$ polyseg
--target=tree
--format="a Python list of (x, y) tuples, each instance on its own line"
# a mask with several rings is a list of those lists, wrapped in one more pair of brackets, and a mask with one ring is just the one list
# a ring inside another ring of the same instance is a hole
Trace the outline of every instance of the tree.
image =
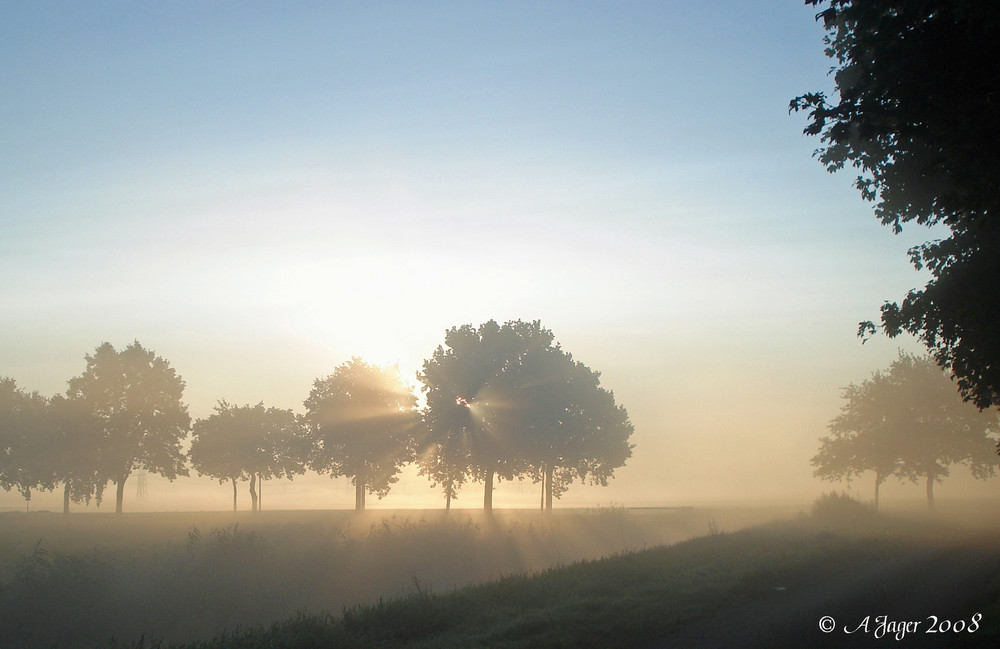
[(387, 495), (391, 485), (398, 481), (397, 475), (404, 464), (413, 458), (413, 435), (419, 424), (415, 396), (402, 378), (397, 366), (383, 367), (370, 365), (355, 357), (337, 368), (332, 375), (317, 380), (304, 404), (307, 410), (305, 418), (313, 440), (313, 453), (309, 466), (320, 473), (350, 477), (355, 487), (355, 510), (365, 510), (366, 493), (373, 493), (380, 499)]
[(982, 412), (961, 399), (948, 376), (928, 357), (916, 357), (902, 353), (886, 372), (875, 374), (859, 386), (851, 386), (844, 391), (845, 404), (840, 415), (830, 423), (831, 436), (822, 439), (821, 451), (812, 459), (816, 475), (824, 479), (849, 478), (870, 470), (875, 472), (876, 504), (879, 485), (890, 475), (913, 481), (925, 480), (928, 508), (934, 507), (933, 485), (949, 475), (949, 467), (954, 464), (966, 464), (976, 478), (984, 479), (994, 475), (998, 460), (991, 451), (997, 440), (989, 435), (1000, 431), (1000, 421), (995, 411)]
[(526, 470), (525, 454), (517, 447), (516, 431), (521, 413), (513, 380), (514, 370), (530, 348), (540, 349), (550, 346), (553, 340), (552, 331), (542, 328), (539, 322), (510, 321), (502, 326), (491, 320), (477, 327), (466, 325), (451, 328), (446, 332), (444, 345), (437, 348), (418, 375), (426, 395), (424, 448), (432, 450), (420, 456), (428, 467), (442, 458), (452, 483), (457, 482), (458, 471), (484, 483), (484, 511), (491, 512), (495, 478), (512, 479)]
[(26, 392), (18, 387), (12, 378), (0, 378), (0, 485), (6, 490), (16, 489), (25, 500), (27, 506), (30, 502), (32, 490), (50, 488), (53, 480), (46, 458), (46, 442), (50, 428), (48, 418), (48, 401), (37, 392)]
[(233, 489), (233, 512), (237, 511), (237, 480), (250, 480), (253, 512), (261, 508), (256, 486), (265, 478), (292, 478), (303, 472), (312, 445), (304, 435), (300, 421), (292, 411), (273, 408), (265, 408), (263, 404), (236, 406), (221, 400), (215, 407), (215, 412), (207, 418), (196, 421), (193, 427), (193, 437), (188, 456), (198, 473), (218, 479), (220, 483), (231, 481)]
[(68, 515), (71, 502), (76, 503), (89, 502), (94, 497), (100, 505), (106, 480), (102, 480), (100, 472), (101, 461), (102, 427), (84, 402), (56, 395), (49, 400), (50, 418), (50, 438), (48, 442), (48, 461), (54, 482), (63, 484), (63, 513)]
[(171, 480), (187, 473), (180, 444), (187, 434), (190, 423), (186, 405), (181, 401), (185, 384), (167, 362), (135, 341), (119, 353), (109, 342), (101, 344), (92, 355), (85, 356), (87, 365), (83, 374), (70, 380), (67, 394), (70, 399), (81, 401), (87, 413), (98, 421), (101, 428), (100, 478), (116, 484), (116, 513), (121, 514), (126, 480), (136, 468), (160, 474)]
[[(939, 365), (952, 371), (964, 397), (983, 409), (1000, 403), (1000, 284), (1000, 219), (1000, 97), (995, 84), (1000, 75), (1000, 60), (995, 51), (1000, 25), (1000, 4), (989, 0), (920, 0), (805, 0), (806, 4), (827, 7), (818, 15), (827, 29), (827, 53), (835, 62), (835, 98), (816, 91), (793, 99), (789, 109), (809, 111), (806, 134), (820, 137), (819, 160), (832, 172), (850, 165), (860, 172), (855, 183), (865, 200), (874, 202), (877, 219), (898, 233), (905, 223), (945, 226), (950, 236), (910, 249), (913, 266), (930, 270), (931, 279), (922, 290), (911, 290), (900, 303), (886, 301), (881, 310), (881, 330), (891, 338), (905, 331), (921, 339)], [(865, 338), (877, 331), (874, 323), (863, 322), (858, 333)]]
[(469, 448), (458, 431), (443, 431), (440, 437), (432, 440), (428, 434), (422, 437), (423, 441), (418, 443), (419, 454), (417, 458), (418, 474), (428, 476), (432, 487), (441, 486), (446, 500), (446, 510), (450, 511), (452, 501), (458, 497), (458, 492), (465, 482), (470, 470), (471, 461)]
[(949, 377), (927, 357), (919, 358), (903, 354), (890, 368), (900, 391), (898, 408), (904, 415), (906, 437), (898, 474), (914, 482), (925, 480), (928, 508), (934, 508), (933, 485), (949, 475), (949, 466), (955, 464), (966, 464), (976, 478), (985, 479), (994, 476), (998, 458), (992, 452), (997, 440), (989, 435), (1000, 431), (1000, 422), (995, 410), (982, 412), (960, 400)]
[(878, 508), (881, 483), (900, 470), (900, 448), (904, 443), (897, 424), (900, 420), (900, 413), (887, 413), (888, 404), (896, 402), (892, 393), (894, 387), (890, 376), (877, 372), (859, 385), (852, 384), (844, 389), (843, 397), (845, 401), (840, 414), (829, 423), (830, 435), (822, 438), (819, 452), (811, 459), (811, 464), (816, 467), (814, 474), (824, 480), (837, 481), (844, 479), (850, 480), (868, 471), (874, 472), (874, 505)]
[(520, 393), (517, 401), (523, 409), (520, 434), (524, 436), (529, 463), (534, 469), (534, 475), (542, 484), (542, 507), (551, 512), (554, 498), (559, 498), (574, 478), (606, 486), (616, 467), (622, 466), (631, 455), (633, 446), (628, 441), (633, 431), (633, 427), (624, 408), (616, 404), (613, 394), (600, 386), (599, 374), (576, 360), (557, 345), (528, 351), (517, 368), (514, 379)]
[(633, 430), (625, 409), (616, 405), (612, 394), (599, 386), (599, 374), (578, 362), (556, 344), (552, 332), (537, 322), (510, 321), (501, 326), (492, 320), (477, 327), (466, 325), (448, 330), (444, 342), (425, 363), (420, 378), (427, 400), (424, 416), (429, 451), (421, 456), (425, 472), (444, 484), (449, 505), (449, 486), (468, 476), (484, 482), (484, 510), (491, 511), (494, 476), (507, 480), (528, 474), (543, 484), (542, 506), (549, 510), (574, 477), (605, 485), (616, 467), (622, 466), (632, 452), (628, 440)]

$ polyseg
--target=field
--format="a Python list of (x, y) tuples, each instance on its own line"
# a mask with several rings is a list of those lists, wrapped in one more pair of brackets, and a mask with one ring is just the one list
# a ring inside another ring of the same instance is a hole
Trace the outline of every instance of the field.
[[(490, 519), (473, 512), (295, 512), (99, 515), (5, 514), (0, 519), (4, 533), (0, 548), (0, 624), (3, 647), (84, 647), (148, 643), (209, 643), (195, 646), (499, 646), (644, 646), (710, 618), (723, 605), (735, 610), (765, 592), (834, 578), (865, 566), (987, 535), (996, 538), (995, 509), (971, 528), (943, 515), (933, 520), (859, 515), (807, 516), (799, 508), (655, 509), (564, 510), (548, 516), (535, 512), (498, 512)], [(981, 634), (964, 640), (985, 639), (997, 620), (986, 619)], [(984, 583), (985, 593), (998, 584)]]

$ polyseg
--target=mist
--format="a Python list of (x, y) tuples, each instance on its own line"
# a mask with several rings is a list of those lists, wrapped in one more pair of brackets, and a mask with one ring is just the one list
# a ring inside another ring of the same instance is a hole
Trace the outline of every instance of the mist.
[[(0, 4), (0, 278), (0, 647), (224, 642), (241, 628), (261, 647), (287, 625), (323, 630), (330, 646), (617, 646), (710, 645), (724, 605), (748, 618), (763, 609), (801, 612), (802, 646), (816, 646), (817, 622), (838, 593), (852, 616), (875, 597), (846, 580), (884, 569), (949, 563), (974, 547), (969, 573), (994, 574), (999, 503), (996, 390), (960, 374), (983, 347), (935, 348), (953, 328), (892, 324), (893, 300), (937, 281), (952, 262), (928, 242), (978, 238), (939, 214), (936, 202), (886, 213), (883, 167), (864, 166), (875, 189), (836, 172), (862, 155), (824, 129), (841, 81), (822, 45), (833, 29), (814, 4), (724, 2), (171, 4), (123, 8), (103, 3)], [(976, 581), (949, 604), (1000, 615), (996, 586)], [(975, 285), (952, 302), (982, 318), (990, 342), (993, 285)], [(958, 277), (993, 278), (1000, 245), (992, 244)], [(973, 195), (951, 181), (997, 177), (943, 166), (948, 197)], [(993, 115), (973, 98), (929, 112), (944, 114)], [(992, 189), (973, 207), (993, 215)], [(909, 616), (944, 615), (924, 601)], [(931, 372), (895, 376), (907, 362)], [(911, 65), (893, 51), (878, 61)], [(561, 608), (548, 599), (581, 595)], [(921, 200), (934, 189), (897, 194)], [(948, 215), (979, 214), (959, 204)]]

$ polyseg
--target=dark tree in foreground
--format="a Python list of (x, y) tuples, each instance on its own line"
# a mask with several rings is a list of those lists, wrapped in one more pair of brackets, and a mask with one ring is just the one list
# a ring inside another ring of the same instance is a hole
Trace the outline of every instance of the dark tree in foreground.
[(305, 418), (313, 440), (313, 455), (309, 466), (320, 473), (350, 477), (355, 487), (355, 510), (365, 510), (367, 492), (382, 498), (387, 494), (403, 466), (413, 458), (413, 435), (419, 425), (419, 415), (416, 409), (416, 399), (410, 388), (403, 380), (397, 367), (382, 367), (370, 365), (354, 357), (327, 377), (318, 379), (304, 404), (307, 410)]
[[(1000, 4), (992, 0), (806, 0), (806, 4), (826, 7), (818, 16), (827, 28), (828, 55), (835, 60), (835, 97), (813, 92), (792, 100), (790, 109), (808, 111), (810, 121), (804, 133), (821, 137), (820, 161), (832, 172), (850, 165), (859, 171), (856, 185), (865, 199), (874, 202), (877, 219), (898, 233), (905, 223), (946, 226), (949, 235), (910, 250), (912, 265), (929, 270), (932, 278), (922, 290), (911, 290), (901, 303), (887, 302), (881, 312), (881, 330), (890, 337), (909, 331), (928, 346), (938, 364), (954, 373), (963, 395), (981, 408), (1000, 404), (1000, 237), (1000, 97), (997, 90), (1000, 68), (996, 47), (1000, 26)], [(877, 331), (874, 323), (862, 323), (859, 334), (867, 336)]]
[(255, 512), (261, 508), (257, 488), (264, 478), (291, 478), (302, 473), (311, 449), (311, 443), (305, 436), (300, 422), (292, 411), (273, 408), (265, 408), (263, 404), (236, 406), (221, 400), (215, 407), (215, 412), (207, 418), (196, 421), (193, 427), (193, 437), (188, 456), (198, 473), (218, 479), (220, 483), (230, 481), (233, 489), (233, 510), (237, 511), (237, 481), (250, 480), (251, 508)]
[(182, 402), (184, 382), (164, 359), (145, 349), (136, 341), (118, 353), (110, 343), (101, 344), (93, 354), (86, 356), (87, 366), (83, 374), (69, 381), (68, 397), (82, 404), (86, 412), (98, 422), (101, 428), (100, 473), (102, 481), (112, 481), (116, 486), (116, 513), (122, 513), (125, 482), (135, 469), (142, 469), (171, 479), (188, 474), (180, 444), (187, 434), (190, 423), (186, 405)]
[(968, 466), (976, 478), (984, 479), (993, 476), (998, 462), (992, 451), (997, 440), (989, 435), (1000, 432), (997, 412), (983, 412), (961, 399), (948, 376), (930, 359), (901, 354), (886, 372), (876, 373), (859, 386), (851, 386), (845, 390), (843, 412), (830, 423), (831, 435), (822, 439), (820, 451), (812, 460), (817, 477), (833, 480), (852, 477), (869, 470), (875, 472), (876, 504), (879, 485), (890, 475), (914, 481), (925, 480), (928, 508), (934, 507), (933, 485), (949, 475), (950, 465), (961, 464)]

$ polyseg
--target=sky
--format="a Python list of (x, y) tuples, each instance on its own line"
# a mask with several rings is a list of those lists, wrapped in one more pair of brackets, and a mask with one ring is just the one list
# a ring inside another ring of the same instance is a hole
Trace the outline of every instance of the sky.
[[(792, 97), (832, 86), (815, 9), (791, 0), (676, 2), (57, 2), (0, 4), (0, 326), (0, 376), (12, 376), (22, 388), (54, 395), (85, 368), (84, 356), (105, 340), (120, 348), (135, 340), (168, 360), (186, 382), (185, 400), (193, 418), (208, 416), (218, 399), (301, 410), (312, 383), (352, 357), (398, 365), (410, 380), (453, 325), (537, 318), (574, 357), (597, 371), (636, 425), (634, 456), (608, 488), (571, 487), (564, 504), (681, 504), (721, 500), (810, 498), (832, 487), (813, 479), (808, 462), (841, 404), (840, 389), (888, 366), (900, 350), (921, 351), (910, 339), (858, 341), (857, 325), (926, 280), (908, 265), (905, 250), (934, 234), (914, 227), (897, 236), (879, 225), (844, 173), (830, 175), (812, 156), (819, 142), (802, 134), (806, 116), (787, 113)], [(150, 501), (139, 508), (228, 507), (227, 487), (193, 479), (169, 485), (150, 477)], [(350, 507), (354, 500), (344, 481), (307, 476), (275, 486), (276, 506)], [(438, 506), (441, 495), (410, 474), (378, 507)], [(937, 494), (990, 493), (957, 471)], [(497, 492), (496, 507), (536, 502), (533, 487)], [(476, 487), (463, 491), (457, 506), (482, 503)], [(0, 509), (23, 506), (18, 498), (0, 493)], [(923, 497), (914, 485), (897, 487), (900, 497)]]

